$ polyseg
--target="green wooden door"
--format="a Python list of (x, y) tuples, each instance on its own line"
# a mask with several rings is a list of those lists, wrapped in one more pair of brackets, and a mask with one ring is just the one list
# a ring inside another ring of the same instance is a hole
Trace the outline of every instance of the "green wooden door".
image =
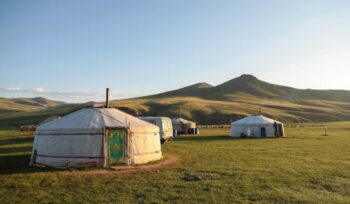
[(125, 145), (126, 131), (127, 130), (108, 130), (108, 164), (110, 165), (112, 164), (124, 162)]

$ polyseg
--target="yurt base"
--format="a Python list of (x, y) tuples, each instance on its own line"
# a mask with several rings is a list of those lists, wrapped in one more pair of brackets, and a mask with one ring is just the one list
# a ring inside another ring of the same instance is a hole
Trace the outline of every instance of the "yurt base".
[(158, 170), (161, 169), (166, 168), (178, 162), (180, 158), (174, 155), (166, 155), (164, 158), (158, 161), (151, 162), (147, 164), (140, 165), (126, 166), (110, 166), (108, 169), (108, 170), (120, 172), (129, 172), (148, 171)]
[(180, 161), (180, 159), (178, 156), (171, 154), (166, 154), (161, 160), (149, 162), (149, 163), (137, 165), (113, 165), (108, 167), (102, 168), (101, 168), (94, 166), (76, 167), (72, 168), (60, 167), (51, 167), (44, 165), (38, 164), (34, 164), (31, 166), (37, 167), (55, 170), (63, 170), (62, 172), (91, 174), (108, 173), (126, 173), (141, 172), (145, 172), (156, 171), (162, 169), (167, 168)]

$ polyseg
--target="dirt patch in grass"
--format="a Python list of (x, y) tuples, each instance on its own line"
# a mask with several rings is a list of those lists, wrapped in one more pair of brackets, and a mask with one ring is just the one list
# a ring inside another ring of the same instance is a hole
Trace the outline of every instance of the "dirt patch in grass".
[(182, 177), (182, 180), (187, 181), (193, 181), (210, 180), (216, 180), (221, 178), (220, 174), (214, 173), (207, 173), (201, 172), (203, 173), (186, 174)]

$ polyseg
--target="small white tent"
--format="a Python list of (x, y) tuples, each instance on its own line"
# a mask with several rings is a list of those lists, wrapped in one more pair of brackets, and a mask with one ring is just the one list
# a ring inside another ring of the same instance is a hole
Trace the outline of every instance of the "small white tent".
[(167, 117), (137, 117), (140, 119), (158, 126), (160, 129), (160, 135), (161, 141), (162, 143), (173, 138), (173, 128), (171, 119)]
[(251, 115), (253, 116), (248, 116), (240, 120), (231, 123), (231, 127), (230, 136), (233, 137), (278, 137), (285, 136), (283, 123), (266, 117), (262, 115)]
[(37, 127), (33, 147), (33, 151), (31, 159), (31, 164), (40, 164), (48, 166), (59, 167), (100, 166), (107, 166), (120, 163), (129, 165), (146, 163), (152, 161), (162, 158), (159, 132), (159, 128), (155, 125), (151, 124), (113, 108), (85, 108), (77, 111), (55, 120), (43, 124)]
[(172, 123), (173, 129), (177, 130), (178, 133), (185, 134), (189, 133), (189, 129), (194, 128), (196, 128), (196, 123), (182, 118), (173, 118), (171, 119)]

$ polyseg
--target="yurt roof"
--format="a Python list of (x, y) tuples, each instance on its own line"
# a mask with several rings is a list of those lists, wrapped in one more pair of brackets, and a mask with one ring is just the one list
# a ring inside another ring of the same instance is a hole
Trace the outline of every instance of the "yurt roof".
[(232, 124), (237, 125), (270, 125), (274, 123), (275, 122), (280, 123), (279, 121), (271, 119), (271, 118), (266, 117), (262, 115), (251, 115), (237, 121), (233, 122), (232, 123)]
[(162, 119), (168, 119), (168, 117), (164, 117), (152, 116), (142, 116), (144, 117), (139, 117), (137, 118), (144, 119), (153, 119), (157, 120)]
[(172, 119), (171, 119), (173, 123), (196, 123), (192, 121), (191, 121), (181, 118), (174, 118)]
[(41, 125), (37, 129), (37, 131), (60, 130), (60, 129), (69, 130), (100, 130), (106, 127), (116, 128), (121, 127), (129, 127), (131, 131), (136, 132), (155, 132), (160, 131), (158, 127), (121, 111), (117, 109), (111, 108), (85, 108), (69, 114), (59, 119), (48, 122)]

